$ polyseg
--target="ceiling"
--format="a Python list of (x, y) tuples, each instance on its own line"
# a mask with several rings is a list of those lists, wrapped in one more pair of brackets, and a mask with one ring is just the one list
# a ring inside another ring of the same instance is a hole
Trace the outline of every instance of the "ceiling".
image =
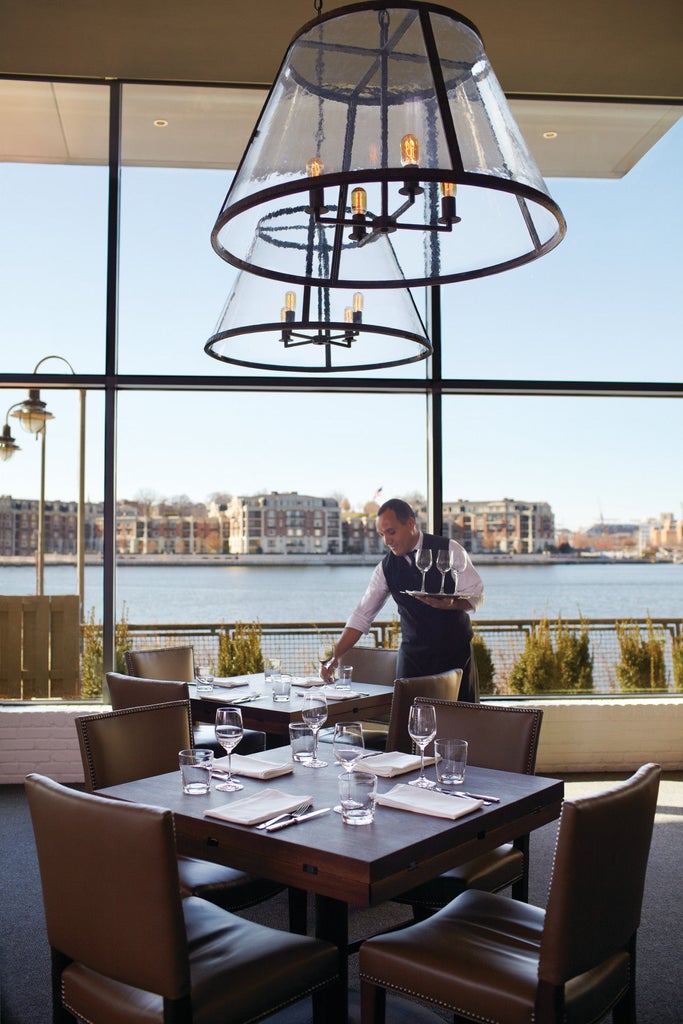
[[(107, 94), (96, 83), (110, 78), (154, 82), (186, 82), (195, 85), (190, 96), (158, 84), (143, 88), (131, 84), (124, 92), (123, 160), (129, 164), (234, 167), (241, 156), (265, 96), (264, 89), (274, 79), (288, 43), (301, 26), (315, 16), (312, 0), (191, 0), (0, 0), (0, 73), (86, 79), (81, 84), (0, 81), (0, 160), (102, 164), (107, 158)], [(577, 0), (570, 4), (540, 0), (448, 0), (440, 5), (458, 10), (478, 26), (489, 58), (506, 93), (523, 134), (545, 176), (620, 177), (676, 122), (683, 102), (683, 5), (680, 0), (654, 0), (645, 8), (634, 0)], [(206, 81), (244, 86), (233, 91), (200, 88)], [(153, 125), (161, 117), (169, 123), (162, 131)], [(348, 3), (325, 4), (324, 13)], [(548, 130), (557, 133), (551, 141), (542, 137)]]

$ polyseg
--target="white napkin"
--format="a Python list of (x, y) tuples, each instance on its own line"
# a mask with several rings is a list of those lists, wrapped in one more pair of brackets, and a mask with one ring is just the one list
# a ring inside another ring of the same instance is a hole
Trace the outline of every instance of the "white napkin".
[(242, 798), (222, 806), (206, 810), (204, 816), (243, 825), (255, 825), (267, 820), (281, 813), (286, 813), (293, 810), (312, 797), (303, 795), (294, 796), (275, 789), (266, 789), (251, 796)]
[(432, 790), (423, 789), (405, 784), (397, 784), (387, 793), (377, 795), (376, 802), (384, 806), (442, 818), (455, 819), (469, 814), (482, 807), (482, 801), (468, 798), (458, 798)]
[(339, 690), (332, 686), (326, 686), (323, 691), (327, 700), (338, 700), (349, 699), (362, 696), (361, 693), (350, 690)]
[[(256, 779), (268, 779), (291, 773), (294, 767), (292, 762), (274, 762), (264, 759), (257, 758), (252, 755), (247, 756), (236, 754), (232, 754), (232, 770), (233, 774)], [(213, 769), (227, 771), (228, 765), (228, 756), (213, 760)]]
[[(371, 773), (381, 777), (389, 778), (419, 769), (420, 765), (420, 756), (395, 751), (366, 756), (356, 764), (356, 771)], [(425, 757), (425, 765), (435, 764), (435, 757)]]
[(300, 688), (308, 688), (321, 687), (324, 685), (323, 680), (317, 677), (294, 677), (292, 680), (293, 687)]
[(226, 678), (214, 678), (214, 687), (225, 688), (231, 689), (232, 688), (247, 686), (249, 685), (249, 680), (236, 678)]

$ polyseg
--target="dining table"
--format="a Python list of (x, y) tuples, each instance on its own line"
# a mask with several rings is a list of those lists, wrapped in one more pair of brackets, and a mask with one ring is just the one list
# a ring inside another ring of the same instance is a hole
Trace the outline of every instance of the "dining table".
[[(198, 692), (195, 683), (189, 684), (193, 718), (198, 721), (214, 722), (216, 706), (236, 705), (241, 709), (243, 722), (246, 728), (264, 731), (267, 737), (267, 746), (272, 747), (289, 744), (288, 726), (292, 723), (302, 720), (303, 695), (312, 688), (308, 679), (293, 677), (290, 701), (274, 701), (271, 684), (267, 682), (263, 672), (231, 677), (214, 683), (212, 692)], [(327, 728), (340, 721), (367, 720), (384, 720), (390, 714), (393, 686), (366, 683), (354, 681), (350, 694), (334, 693), (334, 686), (324, 687), (328, 699)]]
[[(178, 852), (253, 873), (311, 893), (315, 900), (315, 934), (338, 946), (340, 973), (338, 998), (334, 999), (338, 1024), (348, 1021), (348, 907), (373, 907), (502, 844), (525, 835), (559, 817), (563, 795), (562, 780), (467, 766), (465, 790), (493, 798), (455, 820), (378, 805), (373, 823), (360, 826), (347, 825), (332, 809), (338, 802), (340, 766), (334, 762), (333, 749), (325, 750), (326, 768), (314, 769), (291, 761), (288, 746), (253, 756), (291, 767), (290, 773), (266, 780), (240, 777), (243, 789), (235, 793), (212, 792), (202, 796), (183, 794), (178, 771), (97, 790), (100, 795), (168, 808), (174, 813)], [(206, 814), (231, 810), (240, 799), (264, 793), (266, 787), (286, 794), (294, 801), (310, 799), (313, 811), (329, 808), (328, 812), (275, 831), (269, 831), (212, 817)], [(379, 800), (396, 786), (418, 778), (417, 769), (393, 778), (378, 778)]]

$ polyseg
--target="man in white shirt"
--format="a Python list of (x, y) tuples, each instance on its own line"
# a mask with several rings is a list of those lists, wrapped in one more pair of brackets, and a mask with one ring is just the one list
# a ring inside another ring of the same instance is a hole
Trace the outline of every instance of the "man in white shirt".
[[(413, 509), (401, 499), (390, 499), (381, 506), (377, 514), (376, 527), (389, 552), (375, 569), (361, 601), (350, 617), (334, 649), (333, 657), (321, 669), (321, 676), (329, 682), (335, 667), (344, 655), (370, 627), (390, 594), (399, 608), (402, 638), (398, 654), (396, 674), (398, 678), (431, 675), (457, 668), (464, 670), (458, 699), (472, 701), (479, 700), (477, 671), (471, 647), (472, 629), (469, 613), (475, 611), (483, 602), (483, 584), (466, 551), (455, 541), (422, 532), (417, 525)], [(458, 575), (458, 596), (454, 595), (455, 584), (452, 573), (446, 572), (444, 596), (437, 597), (442, 577), (435, 564), (439, 549), (453, 551), (454, 566), (463, 565)], [(424, 548), (432, 550), (432, 563), (425, 576), (427, 594), (405, 593), (421, 589), (422, 575), (415, 565), (415, 553)]]

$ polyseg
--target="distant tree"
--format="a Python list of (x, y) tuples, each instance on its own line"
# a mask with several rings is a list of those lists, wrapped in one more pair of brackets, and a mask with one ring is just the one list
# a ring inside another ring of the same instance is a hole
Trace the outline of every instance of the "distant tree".
[(207, 504), (215, 503), (219, 507), (223, 505), (227, 506), (232, 499), (233, 495), (228, 492), (213, 492), (207, 496)]
[(349, 511), (351, 508), (351, 504), (348, 498), (343, 493), (339, 492), (333, 492), (327, 497), (333, 498), (331, 499), (336, 500), (339, 506), (342, 511)]
[(150, 515), (153, 506), (160, 504), (164, 499), (155, 491), (151, 489), (140, 489), (135, 494), (133, 500), (138, 507), (140, 514), (145, 515)]

